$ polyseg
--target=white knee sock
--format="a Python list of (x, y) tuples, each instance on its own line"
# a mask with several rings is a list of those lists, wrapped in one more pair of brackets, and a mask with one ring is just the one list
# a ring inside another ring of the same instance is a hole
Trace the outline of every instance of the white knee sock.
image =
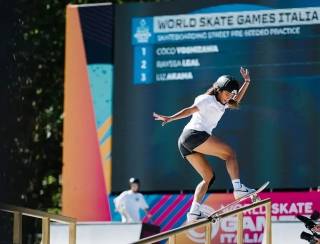
[(233, 187), (235, 190), (241, 188), (241, 184), (240, 179), (235, 179), (231, 181), (233, 182), (232, 183)]
[(200, 213), (200, 208), (201, 204), (195, 201), (193, 201), (191, 206), (190, 211), (192, 213), (196, 213), (196, 214)]

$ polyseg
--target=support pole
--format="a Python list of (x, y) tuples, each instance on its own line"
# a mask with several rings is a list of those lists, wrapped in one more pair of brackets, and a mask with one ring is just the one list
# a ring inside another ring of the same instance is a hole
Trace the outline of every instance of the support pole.
[(243, 212), (239, 212), (237, 215), (237, 244), (243, 244)]
[(13, 229), (13, 244), (22, 244), (22, 216), (21, 212), (14, 212)]

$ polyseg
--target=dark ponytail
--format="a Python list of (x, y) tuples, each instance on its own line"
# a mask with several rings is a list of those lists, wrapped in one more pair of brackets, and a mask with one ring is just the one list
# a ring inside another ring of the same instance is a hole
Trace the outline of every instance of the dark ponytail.
[(219, 93), (219, 89), (212, 86), (206, 91), (206, 93), (204, 94), (211, 95), (217, 95)]
[(239, 103), (235, 100), (234, 99), (230, 99), (228, 103), (228, 107), (231, 109), (239, 109), (240, 107)]

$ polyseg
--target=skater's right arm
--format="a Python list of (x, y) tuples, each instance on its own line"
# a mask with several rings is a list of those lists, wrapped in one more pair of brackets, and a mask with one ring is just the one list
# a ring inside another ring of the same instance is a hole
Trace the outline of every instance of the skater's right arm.
[(162, 121), (162, 126), (163, 126), (167, 123), (171, 122), (175, 120), (177, 120), (188, 117), (189, 116), (196, 112), (200, 111), (199, 110), (197, 106), (193, 105), (193, 106), (185, 108), (181, 110), (175, 114), (171, 116), (167, 116), (158, 114), (157, 113), (153, 113), (153, 116), (155, 120), (159, 120)]

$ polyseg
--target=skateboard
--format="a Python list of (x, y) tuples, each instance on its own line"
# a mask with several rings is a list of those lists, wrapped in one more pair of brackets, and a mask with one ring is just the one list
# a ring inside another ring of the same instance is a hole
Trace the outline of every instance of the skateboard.
[(211, 221), (215, 221), (219, 214), (223, 213), (224, 212), (228, 209), (245, 200), (250, 198), (253, 201), (251, 202), (256, 202), (260, 200), (259, 196), (257, 195), (261, 192), (268, 186), (270, 182), (268, 181), (265, 183), (259, 188), (255, 191), (237, 199), (234, 201), (222, 207), (208, 216), (207, 218)]

